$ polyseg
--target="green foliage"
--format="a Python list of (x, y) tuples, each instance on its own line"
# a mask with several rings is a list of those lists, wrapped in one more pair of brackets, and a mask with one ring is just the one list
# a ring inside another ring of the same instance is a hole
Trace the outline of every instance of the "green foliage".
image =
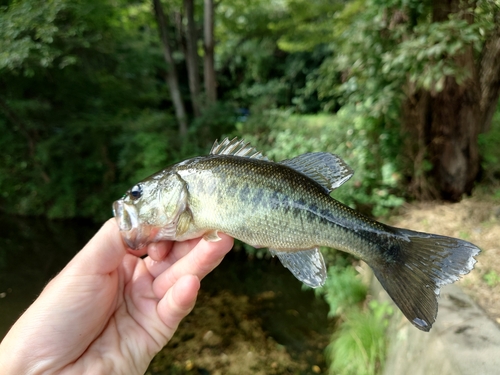
[[(309, 81), (325, 57), (330, 54), (330, 50), (322, 45), (315, 47), (312, 52), (304, 52), (297, 49), (291, 53), (285, 52), (279, 47), (281, 38), (287, 31), (295, 30), (297, 24), (292, 20), (296, 13), (284, 2), (270, 2), (261, 0), (249, 2), (234, 1), (221, 3), (216, 9), (221, 16), (216, 31), (218, 38), (218, 59), (221, 73), (218, 78), (219, 89), (223, 94), (223, 99), (234, 101), (242, 108), (257, 107), (264, 109), (294, 107), (301, 112), (313, 112), (321, 108), (314, 87), (307, 88)], [(309, 4), (297, 2), (298, 8), (308, 8)], [(327, 18), (323, 15), (325, 22)]]
[(392, 307), (385, 303), (379, 303), (376, 301), (371, 301), (367, 312), (359, 309), (352, 309), (344, 315), (344, 319), (339, 328), (334, 334), (331, 342), (325, 351), (330, 363), (329, 373), (339, 375), (373, 375), (378, 374), (383, 366), (386, 352), (386, 342), (385, 333), (388, 323), (388, 318), (393, 312)]
[[(133, 184), (172, 163), (191, 156), (205, 154), (215, 139), (231, 135), (245, 138), (271, 158), (278, 161), (312, 151), (337, 153), (356, 171), (352, 179), (333, 193), (335, 198), (370, 215), (381, 216), (404, 203), (407, 161), (402, 159), (401, 104), (408, 92), (421, 88), (436, 94), (449, 76), (461, 83), (470, 73), (457, 64), (462, 52), (470, 47), (478, 56), (486, 39), (495, 29), (498, 1), (475, 1), (474, 22), (466, 22), (460, 13), (440, 22), (433, 22), (433, 2), (412, 0), (357, 0), (345, 1), (313, 0), (256, 1), (232, 0), (219, 2), (216, 8), (216, 60), (219, 103), (205, 108), (202, 116), (191, 120), (187, 138), (179, 137), (172, 106), (164, 80), (165, 67), (150, 3), (119, 0), (66, 1), (7, 0), (0, 10), (0, 118), (0, 209), (14, 213), (63, 218), (79, 216), (103, 220), (111, 215), (110, 204)], [(382, 365), (385, 342), (383, 338), (389, 307), (371, 302), (368, 308), (361, 307), (367, 291), (352, 267), (331, 266), (326, 286), (321, 291), (330, 305), (331, 312), (342, 324), (328, 350), (333, 374), (374, 374)], [(489, 133), (480, 135), (484, 179), (495, 184), (500, 176), (500, 114), (496, 113)], [(169, 17), (183, 100), (188, 103), (188, 86), (182, 50), (183, 41), (175, 21), (183, 4), (170, 1), (165, 8)], [(498, 274), (489, 271), (483, 278), (491, 286), (498, 284)], [(196, 19), (200, 21), (201, 2), (196, 3)], [(424, 168), (433, 168), (429, 162), (422, 162)], [(253, 254), (263, 257), (263, 249)]]
[[(472, 73), (466, 70), (458, 64), (456, 58), (463, 53), (464, 48), (471, 46), (478, 51), (482, 41), (478, 24), (470, 24), (465, 20), (453, 16), (449, 20), (441, 22), (424, 23), (416, 25), (412, 30), (411, 37), (402, 41), (393, 49), (384, 53), (382, 61), (382, 72), (388, 79), (400, 82), (408, 75), (409, 82), (427, 90), (437, 92), (442, 91), (446, 77), (454, 77), (460, 85)], [(406, 30), (394, 34), (400, 37), (407, 34)]]
[(310, 51), (314, 49), (318, 43), (327, 43), (333, 41), (332, 24), (332, 19), (336, 13), (343, 8), (344, 4), (340, 2), (325, 1), (321, 0), (311, 1), (290, 0), (287, 3), (288, 16), (277, 22), (272, 25), (273, 29), (283, 34), (278, 41), (278, 45), (282, 50), (292, 52)]
[(329, 312), (329, 316), (339, 316), (365, 300), (367, 292), (367, 287), (362, 281), (360, 276), (352, 266), (343, 266), (335, 265), (328, 268), (328, 277), (325, 284), (319, 292), (322, 293), (330, 308)]
[[(467, 78), (470, 72), (461, 69), (455, 60), (469, 45), (478, 50), (483, 40), (481, 28), (478, 23), (469, 23), (455, 16), (443, 22), (429, 22), (430, 7), (426, 3), (399, 1), (389, 2), (369, 1), (354, 1), (335, 14), (336, 26), (335, 54), (323, 62), (315, 85), (321, 99), (340, 98), (345, 103), (358, 103), (366, 115), (377, 117), (384, 121), (394, 122), (398, 120), (401, 102), (409, 84), (413, 89), (421, 87), (428, 90), (438, 91), (442, 90), (445, 77), (455, 77), (459, 83)], [(338, 72), (343, 72), (345, 82), (338, 84)], [(326, 102), (325, 108), (331, 107), (333, 103)]]
[(189, 147), (194, 151), (200, 153), (205, 153), (212, 145), (215, 140), (220, 139), (234, 131), (235, 124), (237, 120), (238, 112), (234, 105), (229, 103), (220, 101), (204, 109), (203, 114), (199, 117), (194, 119), (190, 125), (189, 132)]
[(146, 111), (131, 120), (127, 121), (122, 124), (122, 132), (115, 138), (114, 143), (118, 150), (117, 166), (121, 173), (120, 180), (127, 181), (132, 184), (158, 171), (161, 166), (166, 166), (169, 161), (179, 158), (180, 146), (176, 139), (176, 126), (175, 119), (167, 114), (159, 112)]
[(94, 32), (98, 29), (106, 34), (106, 23), (111, 14), (111, 9), (106, 2), (96, 1), (77, 2), (65, 0), (57, 0), (45, 1), (27, 0), (25, 1), (11, 1), (9, 5), (3, 7), (3, 11), (0, 15), (0, 70), (5, 69), (10, 71), (21, 72), (27, 76), (31, 76), (43, 69), (54, 67), (62, 69), (69, 65), (75, 64), (78, 58), (73, 52), (76, 47), (89, 48), (92, 43), (98, 42), (104, 35)]
[(479, 135), (479, 142), (480, 153), (482, 156), (481, 164), (483, 171), (483, 180), (491, 184), (497, 184), (500, 177), (500, 150), (498, 146), (500, 143), (500, 107), (498, 107), (493, 117), (490, 129), (488, 133), (483, 133)]
[(485, 274), (483, 276), (484, 281), (491, 287), (493, 287), (499, 284), (500, 282), (500, 275), (496, 272), (494, 270), (490, 270)]

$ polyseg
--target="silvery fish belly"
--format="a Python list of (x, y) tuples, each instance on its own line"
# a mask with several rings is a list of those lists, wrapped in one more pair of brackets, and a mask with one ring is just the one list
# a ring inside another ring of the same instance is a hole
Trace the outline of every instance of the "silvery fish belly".
[(300, 280), (310, 287), (318, 287), (324, 284), (326, 277), (326, 267), (319, 247), (324, 246), (349, 252), (368, 263), (378, 279), (399, 308), (417, 328), (428, 332), (437, 316), (437, 299), (441, 286), (454, 282), (473, 268), (479, 249), (471, 243), (458, 239), (391, 227), (372, 220), (331, 198), (330, 193), (350, 178), (353, 172), (340, 157), (327, 153), (308, 153), (278, 163), (270, 161), (250, 145), (237, 139), (225, 139), (222, 143), (215, 142), (209, 155), (190, 159), (174, 165), (153, 175), (132, 187), (123, 198), (114, 203), (113, 209), (125, 242), (131, 249), (139, 249), (153, 242), (165, 240), (181, 241), (202, 236), (209, 241), (217, 241), (219, 231), (257, 247), (267, 247)]

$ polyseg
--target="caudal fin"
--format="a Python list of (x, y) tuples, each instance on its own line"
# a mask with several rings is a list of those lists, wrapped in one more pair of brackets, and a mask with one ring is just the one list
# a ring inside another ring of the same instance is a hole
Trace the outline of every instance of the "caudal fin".
[(437, 298), (443, 285), (452, 283), (472, 270), (476, 261), (474, 257), (480, 252), (479, 248), (469, 242), (454, 238), (393, 228), (396, 236), (391, 235), (387, 240), (387, 254), (378, 261), (370, 263), (375, 275), (393, 300), (407, 318), (418, 328), (424, 331), (429, 331), (436, 318), (438, 307)]

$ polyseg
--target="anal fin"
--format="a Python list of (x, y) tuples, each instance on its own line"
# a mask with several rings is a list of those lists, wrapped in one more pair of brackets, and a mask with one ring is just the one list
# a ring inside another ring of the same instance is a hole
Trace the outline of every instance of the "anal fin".
[(273, 249), (269, 249), (272, 255), (276, 255), (284, 266), (289, 269), (296, 278), (308, 286), (314, 288), (320, 287), (326, 282), (327, 272), (323, 256), (318, 248), (312, 248), (314, 249), (298, 250), (293, 251), (287, 250), (288, 251)]

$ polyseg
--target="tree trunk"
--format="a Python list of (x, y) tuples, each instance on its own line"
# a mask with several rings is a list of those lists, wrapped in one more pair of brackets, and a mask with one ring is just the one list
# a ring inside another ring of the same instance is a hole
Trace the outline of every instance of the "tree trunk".
[(217, 92), (214, 59), (214, 48), (215, 44), (214, 37), (214, 5), (213, 0), (204, 0), (204, 79), (206, 95), (208, 103), (215, 103), (217, 99)]
[(496, 9), (496, 13), (494, 17), (496, 28), (489, 39), (485, 44), (480, 64), (480, 75), (481, 97), (480, 109), (482, 114), (481, 123), (481, 128), (482, 132), (488, 131), (490, 127), (493, 115), (496, 109), (500, 93), (500, 9)]
[[(432, 173), (440, 189), (441, 197), (446, 200), (457, 201), (461, 199), (463, 194), (470, 194), (479, 171), (479, 153), (477, 141), (480, 130), (480, 92), (478, 74), (474, 59), (474, 54), (472, 46), (468, 46), (461, 55), (455, 58), (457, 65), (463, 67), (471, 74), (460, 86), (453, 77), (447, 77), (442, 91), (434, 95), (430, 108), (430, 136), (429, 155), (433, 168)], [(460, 12), (460, 0), (449, 0), (434, 4), (433, 15), (433, 22), (439, 22), (446, 21), (452, 13)], [(473, 16), (470, 14), (465, 16), (468, 22), (473, 22)]]
[(443, 91), (432, 98), (430, 105), (429, 150), (429, 160), (433, 166), (432, 174), (440, 191), (440, 198), (452, 201), (459, 201), (464, 194), (470, 194), (479, 171), (479, 164), (478, 135), (480, 131), (479, 90), (476, 80), (471, 79), (459, 86), (454, 78), (447, 77)]
[(409, 86), (407, 98), (402, 107), (402, 122), (405, 135), (404, 140), (404, 145), (405, 155), (411, 162), (410, 168), (412, 172), (411, 180), (408, 188), (412, 196), (420, 200), (429, 200), (438, 198), (439, 194), (436, 185), (427, 174), (428, 166), (428, 159), (429, 129), (430, 123), (429, 119), (430, 109), (430, 93), (424, 89), (415, 90), (414, 85), (408, 82), (407, 85)]
[[(480, 161), (478, 145), (478, 136), (480, 132), (487, 130), (497, 103), (500, 91), (500, 33), (495, 32), (486, 44), (486, 49), (480, 62), (475, 61), (472, 46), (465, 48), (462, 54), (455, 57), (456, 63), (470, 73), (469, 77), (459, 85), (453, 77), (446, 77), (443, 90), (439, 92), (429, 92), (422, 89), (416, 90), (409, 84), (407, 100), (403, 104), (402, 113), (404, 128), (409, 132), (407, 152), (414, 163), (414, 169), (411, 187), (417, 197), (426, 199), (433, 198), (457, 201), (465, 194), (470, 194), (480, 170)], [(461, 2), (456, 0), (433, 3), (433, 22), (446, 21), (450, 14), (459, 12)], [(472, 22), (473, 12), (464, 12), (466, 21)], [(430, 168), (426, 165), (426, 161), (430, 162)]]
[(164, 57), (167, 67), (166, 81), (169, 88), (176, 115), (179, 125), (179, 133), (183, 136), (187, 134), (187, 121), (186, 114), (179, 86), (177, 73), (169, 41), (167, 20), (164, 14), (162, 6), (159, 0), (153, 0), (153, 7), (158, 26)]
[(194, 4), (193, 0), (184, 0), (184, 4), (187, 20), (187, 31), (186, 38), (187, 44), (186, 55), (186, 59), (189, 81), (189, 86), (191, 95), (193, 111), (196, 118), (201, 115), (200, 92), (200, 84), (198, 68), (198, 62), (197, 39), (194, 18)]

